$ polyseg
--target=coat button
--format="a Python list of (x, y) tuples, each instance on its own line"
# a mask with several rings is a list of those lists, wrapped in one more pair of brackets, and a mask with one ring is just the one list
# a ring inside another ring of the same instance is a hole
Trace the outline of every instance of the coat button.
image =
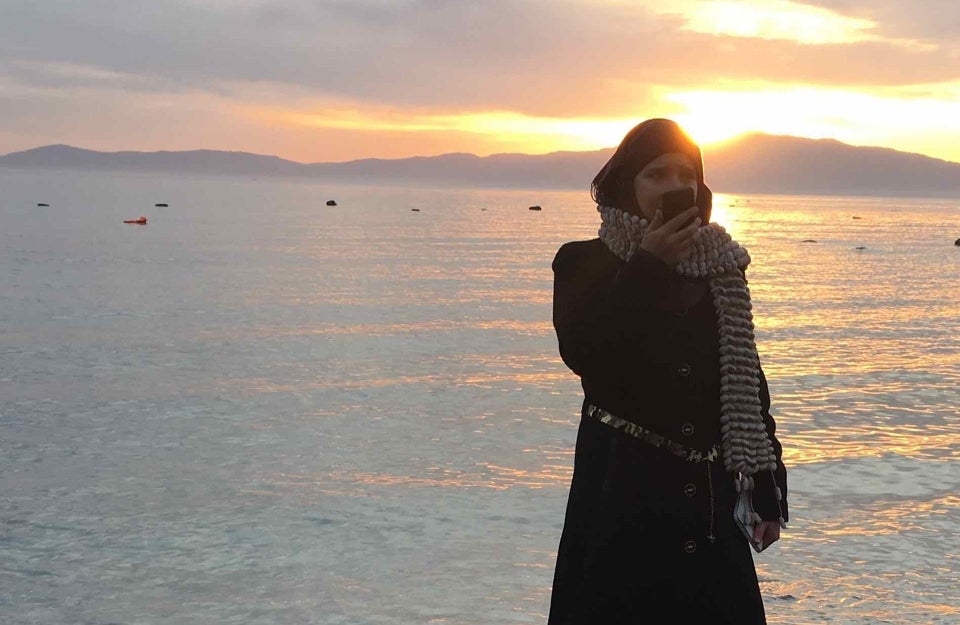
[(688, 377), (691, 372), (691, 366), (685, 363), (678, 366), (677, 371), (678, 375), (682, 377)]
[(689, 554), (695, 553), (697, 548), (696, 540), (689, 540), (684, 543), (684, 551)]
[(685, 486), (683, 491), (686, 496), (691, 497), (696, 496), (697, 489), (694, 484), (690, 483)]
[(682, 424), (681, 429), (681, 434), (686, 437), (692, 436), (695, 430), (694, 425), (688, 422)]

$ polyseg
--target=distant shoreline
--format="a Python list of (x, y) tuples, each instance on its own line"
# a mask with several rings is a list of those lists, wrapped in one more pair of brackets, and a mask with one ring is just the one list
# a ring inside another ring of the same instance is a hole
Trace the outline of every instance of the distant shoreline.
[[(399, 159), (365, 159), (347, 162), (302, 164), (277, 157), (246, 153), (205, 150), (174, 152), (100, 152), (56, 144), (0, 157), (0, 170), (154, 174), (283, 179), (355, 185), (374, 184), (381, 186), (431, 186), (441, 188), (583, 190), (612, 153), (611, 149), (586, 152), (559, 152), (541, 155), (499, 154), (481, 157), (469, 153)], [(781, 195), (942, 198), (960, 198), (960, 164), (883, 148), (850, 146), (834, 140), (815, 140), (765, 135), (752, 135), (705, 151), (707, 182), (716, 192)]]

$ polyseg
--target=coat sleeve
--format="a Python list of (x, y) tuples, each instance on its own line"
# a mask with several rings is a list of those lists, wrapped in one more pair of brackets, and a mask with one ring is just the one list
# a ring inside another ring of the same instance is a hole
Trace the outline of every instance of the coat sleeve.
[(617, 370), (624, 359), (635, 356), (637, 347), (652, 330), (649, 317), (657, 298), (668, 286), (671, 276), (669, 266), (641, 249), (626, 263), (621, 263), (612, 282), (604, 271), (598, 271), (596, 259), (583, 253), (582, 244), (570, 243), (560, 248), (553, 262), (554, 278), (553, 321), (558, 338), (560, 355), (567, 366), (579, 376), (603, 375)]
[[(782, 514), (784, 521), (789, 521), (789, 516), (787, 500), (787, 474), (782, 458), (782, 445), (775, 435), (776, 429), (776, 424), (770, 413), (771, 400), (767, 382), (761, 368), (760, 373), (760, 391), (761, 409), (767, 432), (772, 442), (777, 459), (777, 467), (773, 473), (767, 472), (758, 473), (755, 479), (755, 485), (753, 505), (764, 521), (777, 521)], [(779, 487), (781, 494), (779, 505), (776, 496), (776, 487)]]

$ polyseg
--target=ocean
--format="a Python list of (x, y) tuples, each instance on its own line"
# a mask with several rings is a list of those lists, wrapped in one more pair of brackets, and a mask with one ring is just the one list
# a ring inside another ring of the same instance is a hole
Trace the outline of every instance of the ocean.
[[(11, 625), (406, 624), (489, 625), (544, 622), (570, 478), (581, 396), (578, 380), (560, 361), (551, 324), (552, 256), (563, 241), (595, 237), (599, 218), (585, 191), (427, 189), (330, 185), (314, 181), (0, 170), (0, 622)], [(960, 623), (960, 246), (960, 200), (717, 195), (714, 217), (748, 248), (758, 343), (789, 472), (791, 523), (780, 542), (755, 558), (770, 624)], [(144, 214), (147, 226), (122, 224)]]

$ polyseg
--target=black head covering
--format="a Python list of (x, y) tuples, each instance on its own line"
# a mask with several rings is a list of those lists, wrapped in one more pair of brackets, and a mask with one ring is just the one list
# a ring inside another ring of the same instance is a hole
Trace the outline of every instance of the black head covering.
[(663, 154), (675, 152), (687, 155), (694, 163), (697, 180), (697, 203), (703, 223), (708, 223), (712, 205), (712, 192), (705, 184), (701, 150), (674, 121), (655, 117), (640, 123), (627, 133), (612, 157), (594, 178), (591, 189), (593, 199), (600, 205), (613, 206), (634, 213), (639, 212), (633, 189), (633, 182), (636, 176), (646, 165)]

